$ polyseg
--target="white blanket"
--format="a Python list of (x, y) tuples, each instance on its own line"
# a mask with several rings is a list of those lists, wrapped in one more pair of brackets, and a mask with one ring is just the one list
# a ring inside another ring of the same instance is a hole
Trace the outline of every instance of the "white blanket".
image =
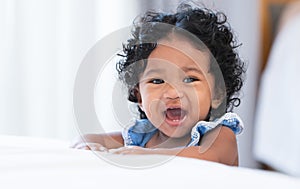
[[(68, 148), (68, 143), (60, 141), (25, 137), (5, 136), (0, 136), (0, 187), (4, 189), (14, 189), (27, 188), (34, 189), (81, 188), (95, 189), (104, 188), (141, 188), (145, 189), (150, 188), (207, 188), (211, 189), (216, 188), (244, 188), (259, 188), (263, 186), (267, 188), (275, 188), (282, 187), (292, 189), (300, 189), (300, 180), (282, 174), (250, 169), (226, 166), (221, 164), (188, 158), (173, 157), (153, 155), (115, 155), (107, 154), (101, 158), (96, 154), (91, 151), (72, 149)], [(159, 162), (161, 163), (151, 168), (133, 169), (116, 166), (104, 160), (140, 165), (148, 165)], [(162, 160), (169, 160), (162, 163)]]

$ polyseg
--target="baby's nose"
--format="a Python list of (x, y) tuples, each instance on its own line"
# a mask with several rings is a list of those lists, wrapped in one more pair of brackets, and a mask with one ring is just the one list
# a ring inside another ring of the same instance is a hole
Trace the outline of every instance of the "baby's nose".
[(169, 99), (175, 99), (179, 98), (179, 99), (183, 97), (183, 92), (179, 86), (172, 85), (170, 84), (166, 84), (165, 88), (163, 92), (163, 94), (164, 98)]

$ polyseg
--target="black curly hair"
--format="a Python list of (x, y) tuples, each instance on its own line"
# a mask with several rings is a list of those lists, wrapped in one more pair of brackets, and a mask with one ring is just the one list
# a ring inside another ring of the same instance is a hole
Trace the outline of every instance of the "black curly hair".
[[(138, 93), (137, 88), (140, 74), (144, 71), (147, 64), (147, 58), (157, 45), (157, 41), (165, 37), (170, 33), (172, 29), (187, 31), (195, 36), (204, 44), (205, 48), (209, 50), (211, 55), (210, 60), (215, 60), (222, 73), (225, 84), (226, 92), (226, 97), (223, 102), (225, 106), (226, 111), (232, 111), (233, 107), (239, 106), (240, 102), (240, 98), (238, 98), (238, 94), (243, 84), (243, 75), (245, 72), (245, 65), (235, 50), (239, 45), (237, 43), (230, 26), (227, 21), (227, 18), (225, 14), (221, 12), (214, 12), (209, 9), (201, 7), (195, 7), (188, 3), (181, 3), (178, 7), (176, 13), (171, 14), (159, 12), (149, 11), (135, 21), (132, 36), (123, 47), (123, 54), (119, 54), (122, 58), (116, 65), (120, 80), (124, 82), (128, 89), (128, 100), (132, 102), (138, 102), (137, 93)], [(138, 107), (140, 114), (140, 118), (147, 118), (144, 112)], [(162, 23), (167, 25), (171, 25), (174, 27), (162, 27)], [(213, 64), (211, 64), (210, 70), (214, 72)], [(217, 80), (215, 82), (216, 87), (221, 82)]]

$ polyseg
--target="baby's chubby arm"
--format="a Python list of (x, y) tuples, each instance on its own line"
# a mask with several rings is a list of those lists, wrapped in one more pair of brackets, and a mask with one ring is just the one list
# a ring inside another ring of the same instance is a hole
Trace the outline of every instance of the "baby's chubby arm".
[(232, 130), (226, 127), (217, 127), (203, 136), (200, 146), (183, 147), (173, 148), (144, 148), (136, 146), (128, 147), (123, 147), (118, 149), (114, 149), (110, 150), (111, 153), (120, 154), (152, 154), (171, 155), (175, 155), (177, 156), (193, 158), (205, 160), (236, 166), (238, 165), (238, 153), (237, 146), (236, 137)]
[(188, 157), (206, 160), (225, 164), (229, 165), (238, 166), (238, 149), (237, 145), (236, 136), (233, 131), (229, 128), (224, 126), (219, 126), (204, 135), (201, 141), (200, 146), (193, 146), (185, 148), (177, 154), (179, 156)]
[(121, 132), (113, 132), (113, 133), (93, 134), (87, 134), (77, 137), (72, 143), (70, 147), (73, 148), (90, 150), (103, 151), (108, 151), (108, 149), (119, 148), (123, 146), (124, 144)]

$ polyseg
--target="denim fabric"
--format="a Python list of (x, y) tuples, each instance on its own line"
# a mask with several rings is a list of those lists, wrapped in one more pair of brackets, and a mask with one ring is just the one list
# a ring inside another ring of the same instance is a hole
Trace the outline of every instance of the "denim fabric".
[(129, 129), (125, 129), (123, 132), (123, 137), (125, 146), (138, 146), (145, 147), (146, 143), (151, 139), (153, 135), (157, 132), (157, 128), (156, 128), (152, 125), (148, 119), (139, 119), (141, 120), (136, 120), (135, 124), (131, 127)]

